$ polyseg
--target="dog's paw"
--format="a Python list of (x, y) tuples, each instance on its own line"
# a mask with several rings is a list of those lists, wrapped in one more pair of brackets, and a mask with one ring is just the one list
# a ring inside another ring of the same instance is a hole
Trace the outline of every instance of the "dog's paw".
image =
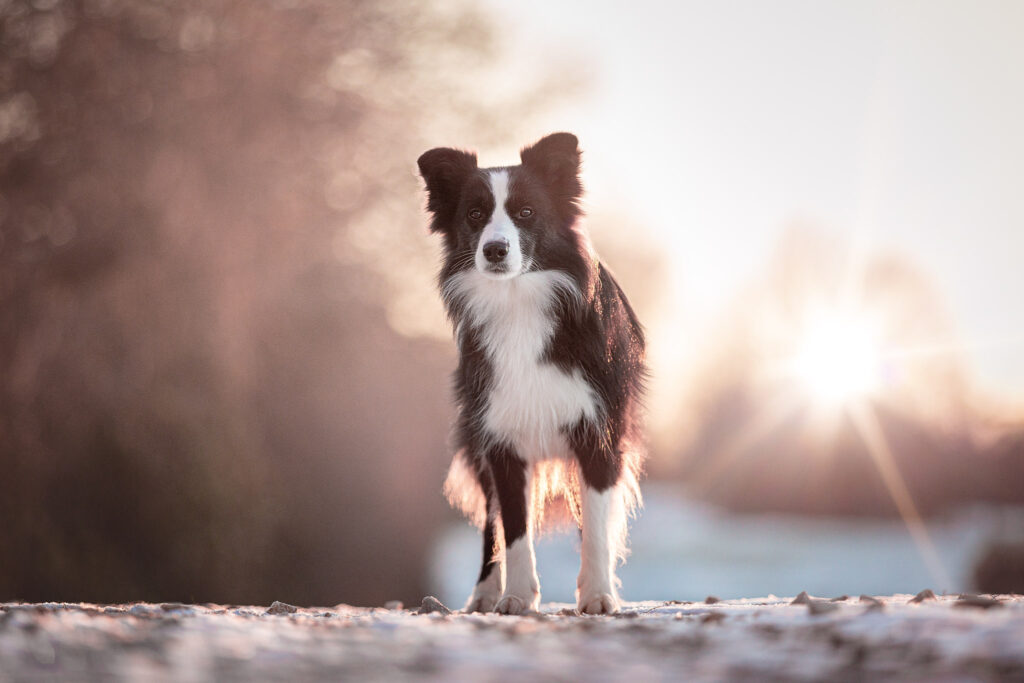
[(578, 612), (582, 614), (598, 615), (599, 614), (613, 614), (619, 611), (620, 605), (618, 599), (613, 595), (609, 593), (595, 593), (581, 594), (578, 603)]
[(496, 606), (495, 611), (500, 614), (511, 615), (521, 615), (536, 611), (539, 601), (539, 595), (533, 596), (532, 599), (512, 594), (505, 594), (498, 602)]
[(484, 594), (478, 595), (474, 594), (470, 599), (463, 610), (468, 613), (485, 613), (494, 611), (498, 601), (498, 596), (490, 594)]
[(467, 613), (481, 612), (485, 613), (493, 611), (503, 591), (503, 573), (500, 567), (494, 567), (484, 579), (476, 584), (470, 597), (463, 609)]

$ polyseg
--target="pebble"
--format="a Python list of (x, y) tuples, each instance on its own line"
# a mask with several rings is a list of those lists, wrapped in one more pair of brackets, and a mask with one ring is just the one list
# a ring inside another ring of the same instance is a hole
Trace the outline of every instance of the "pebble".
[(715, 604), (721, 601), (719, 597), (712, 595), (710, 595), (706, 597), (705, 602), (707, 604)]
[(445, 615), (449, 615), (453, 612), (443, 604), (434, 596), (426, 596), (423, 599), (420, 607), (416, 613), (419, 614), (440, 613)]
[(960, 597), (952, 606), (961, 608), (966, 607), (971, 607), (985, 609), (1002, 606), (1002, 601), (998, 599), (980, 595), (968, 594), (960, 595)]
[(933, 590), (926, 588), (915, 595), (910, 601), (910, 603), (920, 603), (926, 600), (935, 600), (936, 596)]
[(193, 611), (192, 607), (179, 602), (167, 602), (159, 604), (162, 610), (166, 611), (173, 611), (186, 610)]
[(131, 615), (139, 617), (149, 617), (157, 615), (161, 613), (156, 609), (148, 605), (142, 604), (135, 604), (128, 611)]
[(799, 605), (808, 604), (812, 601), (807, 591), (803, 591), (793, 599), (790, 603), (792, 605)]
[(298, 608), (292, 605), (278, 601), (274, 601), (270, 607), (266, 610), (265, 614), (276, 615), (293, 614), (297, 612)]
[(885, 602), (873, 596), (862, 594), (859, 598), (861, 602), (867, 603), (868, 607), (868, 610), (878, 610), (884, 608)]

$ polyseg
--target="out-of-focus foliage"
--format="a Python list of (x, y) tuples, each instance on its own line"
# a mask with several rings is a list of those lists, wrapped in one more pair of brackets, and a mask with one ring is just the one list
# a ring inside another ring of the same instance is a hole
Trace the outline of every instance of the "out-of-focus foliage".
[(440, 379), (451, 365), (450, 344), (398, 335), (400, 313), (386, 307), (402, 282), (433, 300), (430, 273), (435, 252), (423, 226), (415, 156), (455, 130), (498, 129), (469, 86), (494, 55), (490, 30), (481, 17), (461, 3), (318, 1), (11, 0), (0, 3), (0, 545), (0, 597), (36, 600), (215, 600), (223, 602), (371, 603), (422, 596), (426, 544), (444, 509), (438, 490), (446, 458), (447, 390)]

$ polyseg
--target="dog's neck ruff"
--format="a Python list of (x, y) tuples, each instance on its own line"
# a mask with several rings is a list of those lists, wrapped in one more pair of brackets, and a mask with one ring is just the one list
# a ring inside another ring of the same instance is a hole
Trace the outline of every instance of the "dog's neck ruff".
[[(468, 323), (474, 326), (482, 326), (511, 317), (525, 323), (537, 321), (524, 318), (550, 317), (549, 311), (556, 300), (560, 297), (574, 308), (582, 304), (582, 295), (576, 282), (567, 273), (555, 270), (531, 271), (507, 280), (495, 280), (487, 277), (474, 268), (456, 273), (442, 285), (442, 295), (450, 311), (462, 311), (455, 321), (460, 324)], [(522, 334), (535, 330), (522, 329)]]
[(504, 281), (495, 281), (472, 271), (464, 271), (451, 278), (444, 288), (445, 301), (458, 310), (459, 338), (465, 326), (474, 331), (491, 367), (492, 374), (486, 408), (478, 418), (490, 437), (513, 445), (523, 459), (534, 460), (565, 456), (564, 430), (582, 419), (597, 420), (601, 411), (600, 400), (578, 370), (568, 372), (543, 359), (558, 323), (554, 308), (559, 299), (566, 302), (570, 312), (582, 303), (582, 296), (574, 279), (562, 271), (535, 271)]

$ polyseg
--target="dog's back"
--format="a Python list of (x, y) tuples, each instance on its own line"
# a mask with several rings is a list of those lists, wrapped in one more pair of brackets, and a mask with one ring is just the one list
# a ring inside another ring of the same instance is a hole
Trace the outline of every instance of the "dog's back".
[(428, 190), (433, 230), (444, 235), (445, 258), (440, 277), (442, 295), (455, 329), (461, 356), (454, 383), (459, 416), (454, 437), (458, 448), (446, 487), (451, 500), (480, 523), (484, 531), (484, 565), (468, 609), (516, 613), (536, 608), (540, 597), (531, 539), (550, 502), (564, 501), (582, 527), (582, 564), (578, 585), (581, 611), (610, 612), (618, 607), (614, 562), (624, 551), (626, 513), (640, 501), (637, 482), (642, 460), (637, 431), (640, 395), (645, 371), (643, 333), (627, 299), (607, 269), (597, 260), (579, 226), (579, 153), (575, 137), (561, 132), (522, 151), (522, 166), (479, 170), (473, 154), (440, 148), (423, 154), (418, 162)]

